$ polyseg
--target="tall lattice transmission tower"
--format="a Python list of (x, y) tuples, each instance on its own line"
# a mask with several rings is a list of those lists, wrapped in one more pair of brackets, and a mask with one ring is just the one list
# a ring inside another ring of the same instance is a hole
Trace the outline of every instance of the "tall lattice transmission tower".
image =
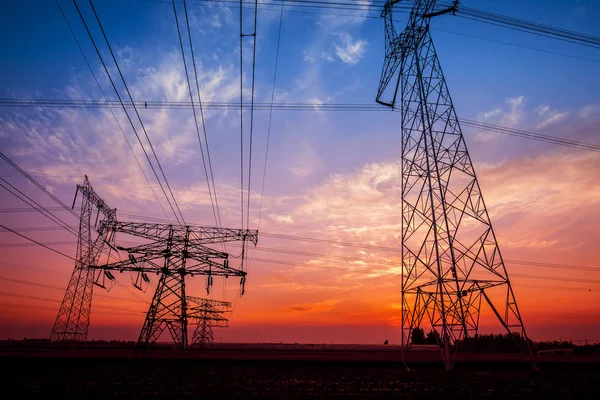
[(104, 225), (98, 229), (92, 230), (91, 220), (93, 209), (97, 209), (97, 219), (101, 213), (105, 221), (111, 223), (116, 220), (116, 209), (110, 209), (94, 191), (87, 176), (85, 176), (83, 185), (77, 185), (73, 208), (77, 199), (77, 194), (81, 193), (82, 198), (75, 266), (68, 285), (50, 336), (51, 341), (67, 342), (72, 341), (86, 341), (89, 326), (92, 296), (95, 279), (95, 271), (88, 266), (97, 264), (97, 263), (108, 242), (107, 235)]
[(223, 301), (188, 296), (187, 301), (195, 305), (189, 307), (188, 317), (192, 320), (192, 324), (197, 324), (192, 335), (192, 345), (197, 345), (203, 349), (206, 345), (212, 347), (214, 342), (214, 335), (213, 328), (224, 328), (228, 327), (228, 320), (225, 316), (225, 313), (231, 312), (231, 303)]
[(431, 17), (457, 12), (457, 1), (450, 7), (436, 10), (436, 0), (415, 0), (406, 28), (399, 35), (395, 30), (392, 16), (393, 6), (401, 0), (387, 0), (382, 13), (385, 23), (385, 57), (376, 102), (392, 108), (399, 108), (401, 113), (402, 145), (402, 234), (402, 308), (401, 315), (402, 337), (402, 359), (405, 364), (412, 330), (425, 322), (440, 333), (440, 346), (446, 369), (451, 370), (461, 343), (478, 333), (482, 307), (488, 306), (501, 325), (513, 338), (535, 369), (535, 363), (522, 319), (456, 114), (433, 43), (429, 28)]

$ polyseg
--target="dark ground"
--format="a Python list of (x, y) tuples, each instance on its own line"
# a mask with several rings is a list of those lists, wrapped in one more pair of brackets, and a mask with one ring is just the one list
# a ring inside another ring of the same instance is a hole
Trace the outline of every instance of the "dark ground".
[(413, 353), (410, 373), (394, 359), (398, 349), (367, 348), (247, 347), (242, 346), (193, 352), (185, 356), (168, 350), (155, 350), (144, 356), (133, 355), (130, 349), (89, 349), (85, 350), (27, 349), (1, 349), (0, 354), (2, 392), (11, 394), (7, 398), (56, 395), (69, 398), (127, 397), (134, 398), (146, 395), (163, 397), (228, 398), (293, 398), (350, 396), (359, 397), (389, 397), (393, 396), (443, 398), (515, 397), (532, 398), (596, 398), (600, 384), (600, 363), (597, 356), (576, 357), (565, 355), (538, 357), (539, 372), (533, 372), (526, 363), (506, 355), (482, 357), (475, 361), (461, 361), (456, 364), (454, 372), (446, 373), (433, 352)]

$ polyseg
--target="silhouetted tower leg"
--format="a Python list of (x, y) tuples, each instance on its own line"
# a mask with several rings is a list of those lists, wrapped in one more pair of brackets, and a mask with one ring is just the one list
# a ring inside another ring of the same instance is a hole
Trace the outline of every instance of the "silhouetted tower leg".
[(207, 345), (212, 348), (214, 341), (214, 333), (211, 325), (207, 318), (203, 318), (200, 322), (196, 327), (193, 333), (192, 340), (194, 344), (198, 344), (202, 349)]
[[(165, 328), (168, 328), (176, 348), (183, 351), (188, 347), (187, 329), (187, 321), (185, 283), (185, 258), (176, 258), (170, 256), (177, 244), (174, 245), (173, 229), (170, 229), (167, 241), (166, 258), (165, 256), (163, 271), (138, 340), (138, 347), (146, 349), (149, 343), (155, 343), (161, 335)], [(183, 242), (183, 253), (186, 254), (189, 237), (189, 227)]]
[(88, 267), (92, 249), (92, 239), (90, 222), (92, 210), (92, 205), (85, 197), (82, 201), (76, 257), (76, 263), (67, 288), (51, 333), (50, 339), (54, 341), (86, 341), (88, 331), (92, 297), (94, 276), (94, 271)]
[(94, 192), (86, 175), (83, 185), (78, 185), (73, 207), (78, 193), (82, 193), (82, 200), (76, 256), (76, 263), (62, 302), (49, 339), (55, 341), (83, 341), (87, 340), (87, 334), (90, 321), (90, 315), (95, 271), (88, 266), (96, 263), (105, 243), (104, 231), (100, 230), (95, 238), (93, 237), (91, 222), (93, 208), (98, 208), (98, 213), (102, 212), (107, 219), (116, 219), (116, 210), (109, 209), (102, 200)]
[[(416, 0), (407, 26), (401, 34), (396, 34), (392, 18), (392, 5), (398, 1), (388, 0), (384, 8), (386, 47), (386, 57), (377, 98), (379, 103), (394, 107), (399, 97), (402, 120), (402, 314), (402, 358), (405, 363), (412, 331), (426, 319), (434, 331), (441, 331), (440, 344), (446, 369), (452, 370), (458, 346), (464, 339), (473, 337), (478, 331), (481, 305), (484, 300), (506, 331), (518, 333), (515, 340), (523, 352), (527, 353), (534, 368), (535, 364), (523, 323), (464, 139), (429, 31), (429, 22), (432, 17), (456, 11), (456, 5), (440, 10), (435, 9), (435, 0)], [(396, 71), (398, 75), (391, 102), (383, 102), (381, 98)]]

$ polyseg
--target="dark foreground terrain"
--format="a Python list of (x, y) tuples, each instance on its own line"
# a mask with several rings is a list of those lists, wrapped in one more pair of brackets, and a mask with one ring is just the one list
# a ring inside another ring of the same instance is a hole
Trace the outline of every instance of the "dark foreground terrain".
[(143, 356), (133, 355), (130, 349), (51, 349), (5, 349), (0, 352), (1, 374), (0, 382), (4, 393), (10, 393), (9, 398), (56, 395), (73, 398), (125, 397), (132, 398), (143, 396), (213, 398), (293, 398), (350, 396), (361, 397), (413, 397), (450, 398), (479, 397), (595, 398), (600, 387), (600, 365), (596, 357), (571, 357), (567, 356), (539, 357), (540, 372), (534, 372), (522, 361), (508, 357), (490, 357), (472, 361), (464, 360), (456, 364), (454, 373), (446, 373), (431, 353), (413, 354), (410, 372), (390, 358), (398, 353), (392, 350), (364, 349), (328, 349), (258, 348), (232, 348), (193, 352), (183, 355), (167, 350), (151, 352)]

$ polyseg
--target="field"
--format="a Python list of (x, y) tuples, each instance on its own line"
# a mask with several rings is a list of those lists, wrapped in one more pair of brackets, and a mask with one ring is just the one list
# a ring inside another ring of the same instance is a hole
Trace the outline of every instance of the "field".
[(213, 349), (192, 351), (182, 354), (167, 349), (150, 351), (147, 355), (134, 354), (131, 350), (109, 347), (80, 349), (18, 348), (2, 348), (2, 388), (15, 396), (56, 394), (71, 397), (137, 397), (141, 395), (216, 398), (293, 398), (346, 396), (363, 397), (397, 396), (438, 398), (443, 397), (559, 397), (590, 398), (597, 392), (600, 367), (598, 356), (549, 355), (538, 356), (539, 372), (532, 371), (527, 364), (514, 355), (480, 354), (457, 361), (454, 372), (445, 373), (436, 353), (424, 349), (412, 353), (410, 361), (411, 370), (407, 371), (398, 361), (398, 348), (381, 346), (221, 345)]

